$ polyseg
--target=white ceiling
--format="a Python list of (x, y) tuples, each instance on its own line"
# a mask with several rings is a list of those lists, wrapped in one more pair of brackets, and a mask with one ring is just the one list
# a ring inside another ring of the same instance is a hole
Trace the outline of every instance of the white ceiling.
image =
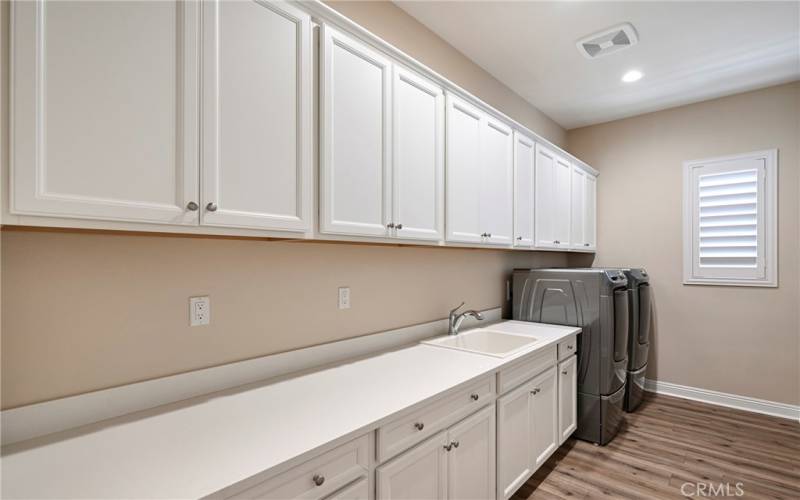
[[(395, 0), (395, 3), (565, 128), (570, 129), (800, 79), (800, 2), (608, 2), (598, 1), (522, 2), (492, 1), (417, 1)], [(632, 22), (639, 35), (639, 45), (593, 60), (586, 59), (577, 51), (576, 40), (622, 22)], [(619, 78), (629, 69), (640, 69), (646, 76), (636, 83), (623, 84)]]

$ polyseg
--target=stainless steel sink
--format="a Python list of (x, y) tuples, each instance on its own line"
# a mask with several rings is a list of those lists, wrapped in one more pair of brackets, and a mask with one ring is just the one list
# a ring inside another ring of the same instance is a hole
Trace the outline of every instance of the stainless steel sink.
[(520, 351), (536, 343), (540, 340), (533, 337), (513, 334), (485, 329), (477, 329), (454, 335), (445, 336), (423, 341), (422, 343), (439, 347), (459, 350), (503, 358)]

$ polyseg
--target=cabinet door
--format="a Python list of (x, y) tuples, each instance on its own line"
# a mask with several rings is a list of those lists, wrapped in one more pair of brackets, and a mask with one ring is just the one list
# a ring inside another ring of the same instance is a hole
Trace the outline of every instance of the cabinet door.
[(557, 413), (558, 398), (557, 383), (557, 368), (553, 367), (532, 380), (533, 390), (532, 399), (531, 422), (533, 439), (532, 440), (532, 458), (534, 469), (542, 465), (557, 447), (559, 443)]
[(596, 251), (596, 195), (597, 179), (594, 175), (587, 173), (585, 177), (584, 200), (584, 247), (588, 250)]
[(396, 237), (430, 240), (441, 240), (444, 236), (444, 95), (442, 89), (411, 72), (395, 65), (393, 92), (393, 197), (392, 222), (395, 226)]
[(381, 54), (324, 24), (321, 33), (323, 47), (321, 85), (321, 149), (320, 182), (320, 232), (327, 233), (388, 237), (391, 205), (391, 177), (389, 140), (391, 136), (391, 62)]
[(533, 244), (534, 186), (535, 142), (515, 131), (514, 136), (514, 247), (530, 248)]
[(486, 231), (481, 228), (480, 210), (481, 176), (480, 140), (483, 117), (479, 110), (448, 93), (447, 98), (447, 124), (446, 205), (446, 237), (448, 241), (467, 243), (481, 243), (483, 239), (481, 235)]
[(203, 188), (202, 225), (285, 230), (310, 230), (313, 192), (311, 161), (312, 136), (311, 75), (311, 29), (308, 15), (284, 2), (260, 2), (254, 1), (228, 2), (218, 0), (204, 2), (203, 31), (203, 157), (202, 180)]
[(537, 143), (536, 148), (534, 195), (534, 245), (539, 248), (556, 248), (556, 225), (557, 221), (556, 212), (556, 156), (552, 151)]
[(484, 242), (495, 245), (511, 246), (513, 241), (513, 139), (512, 130), (500, 121), (486, 116), (481, 134), (481, 171), (480, 210), (481, 230), (486, 234)]
[(566, 249), (570, 247), (571, 237), (570, 227), (571, 219), (571, 188), (572, 166), (568, 161), (560, 157), (556, 157), (555, 166), (555, 182), (554, 191), (555, 195), (554, 226), (554, 234), (557, 247)]
[(533, 473), (532, 425), (531, 408), (533, 386), (530, 382), (501, 397), (497, 401), (497, 499), (502, 500), (509, 499)]
[(579, 167), (573, 166), (571, 170), (571, 243), (573, 248), (582, 250), (584, 249), (585, 227), (585, 193), (587, 173)]
[(176, 1), (150, 2), (45, 2), (40, 0), (11, 2), (12, 37), (11, 72), (12, 97), (10, 174), (11, 178), (11, 213), (63, 217), (194, 225), (198, 224), (198, 99), (199, 3)]
[(494, 498), (495, 492), (495, 469), (496, 465), (495, 444), (495, 409), (493, 405), (487, 407), (449, 429), (448, 439), (452, 447), (447, 454), (447, 497), (453, 500)]
[(558, 369), (559, 373), (558, 378), (558, 414), (559, 446), (575, 431), (577, 424), (577, 369), (576, 356), (573, 356), (560, 363)]
[(422, 500), (445, 499), (447, 495), (447, 451), (445, 447), (448, 443), (446, 430), (434, 436), (376, 469), (377, 495), (378, 500), (397, 500), (401, 499), (414, 500)]

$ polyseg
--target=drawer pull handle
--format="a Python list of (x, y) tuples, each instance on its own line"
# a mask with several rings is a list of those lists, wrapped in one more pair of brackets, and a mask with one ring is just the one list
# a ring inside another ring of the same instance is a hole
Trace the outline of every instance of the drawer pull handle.
[(458, 448), (460, 444), (459, 441), (455, 441), (451, 443), (454, 448)]
[(568, 373), (568, 371), (566, 370), (562, 370), (562, 372), (560, 372), (564, 375), (567, 375)]
[(476, 393), (472, 394), (470, 395), (472, 396), (470, 396), (473, 401), (478, 401), (479, 399), (479, 395)]
[(313, 481), (316, 486), (321, 486), (325, 482), (325, 478), (324, 476), (319, 474), (315, 474), (312, 478)]
[(452, 442), (451, 444), (443, 445), (443, 447), (447, 452), (451, 451), (452, 447)]
[(424, 423), (420, 422), (418, 422), (414, 424), (414, 426), (415, 428), (420, 431), (424, 429)]

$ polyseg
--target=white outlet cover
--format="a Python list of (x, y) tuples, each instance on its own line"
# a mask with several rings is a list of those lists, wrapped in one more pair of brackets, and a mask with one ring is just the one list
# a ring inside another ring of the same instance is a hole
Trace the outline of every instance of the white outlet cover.
[(201, 326), (210, 324), (210, 300), (209, 296), (189, 297), (189, 306), (190, 326)]
[(338, 309), (350, 309), (350, 287), (339, 287), (338, 290)]

